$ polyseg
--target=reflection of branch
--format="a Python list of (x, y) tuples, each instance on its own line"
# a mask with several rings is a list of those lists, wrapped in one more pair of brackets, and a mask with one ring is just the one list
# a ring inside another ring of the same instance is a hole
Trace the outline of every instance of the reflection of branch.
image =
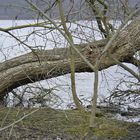
[[(110, 103), (110, 105), (112, 104), (117, 105), (120, 109), (121, 105), (126, 105), (124, 106), (128, 105), (129, 109), (128, 107), (128, 112), (129, 110), (132, 114), (133, 115), (137, 115), (135, 114), (133, 113), (137, 113), (133, 110), (135, 109), (130, 109), (129, 104), (134, 103), (134, 104), (139, 102), (140, 98), (140, 92), (138, 88), (133, 88), (135, 87), (137, 83), (134, 83), (133, 87), (129, 88), (131, 87), (127, 87), (127, 89), (125, 90), (123, 90), (121, 84), (124, 84), (125, 83), (126, 86), (127, 82), (125, 81), (123, 81), (123, 83), (118, 84), (118, 85), (112, 92), (111, 90), (111, 95), (105, 99), (108, 99), (105, 101)], [(138, 107), (137, 109), (135, 108), (139, 114), (136, 114), (139, 115), (140, 114), (140, 110)], [(131, 85), (127, 85), (129, 86)]]
[(19, 94), (18, 96), (18, 92), (17, 94), (13, 89), (11, 92), (19, 101), (16, 106), (20, 105), (24, 106), (23, 103), (24, 97), (23, 99), (24, 93), (24, 91), (21, 96)]
[(116, 97), (120, 97), (126, 95), (124, 96), (128, 96), (133, 94), (140, 95), (140, 91), (137, 89), (133, 90), (135, 89), (132, 90), (128, 89), (129, 90), (125, 90), (117, 89), (119, 90), (115, 90), (111, 96), (114, 96), (114, 99)]

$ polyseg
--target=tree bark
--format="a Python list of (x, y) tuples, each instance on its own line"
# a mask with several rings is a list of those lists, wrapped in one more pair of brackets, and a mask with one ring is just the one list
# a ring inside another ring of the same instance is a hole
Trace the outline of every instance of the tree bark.
[[(70, 73), (70, 63), (69, 48), (57, 48), (59, 49), (47, 50), (35, 50), (35, 53), (30, 53), (8, 60), (4, 62), (0, 63), (0, 100), (1, 98), (2, 100), (6, 93), (10, 92), (13, 89), (26, 84), (30, 83), (34, 83), (34, 82), (55, 77), (69, 73)], [(117, 38), (113, 42), (108, 52), (116, 59), (121, 62), (125, 62), (134, 64), (134, 65), (138, 66), (140, 63), (138, 60), (132, 59), (134, 54), (138, 51), (140, 50), (140, 17), (139, 17), (133, 21), (120, 32)], [(108, 40), (104, 39), (102, 40), (101, 40), (89, 43), (75, 45), (82, 54), (94, 65), (97, 60), (101, 55), (104, 48)], [(75, 71), (78, 72), (92, 72), (91, 68), (90, 68), (81, 60), (79, 56), (75, 53)], [(107, 53), (102, 59), (99, 66), (99, 70), (102, 70), (116, 64), (116, 62), (108, 57)]]

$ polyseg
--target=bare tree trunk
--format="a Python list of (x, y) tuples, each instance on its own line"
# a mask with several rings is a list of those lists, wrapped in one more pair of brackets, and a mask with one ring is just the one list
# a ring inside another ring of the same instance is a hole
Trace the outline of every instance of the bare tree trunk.
[[(81, 104), (80, 100), (77, 95), (76, 90), (75, 74), (75, 58), (74, 51), (70, 45), (70, 53), (69, 51), (70, 57), (70, 61), (71, 77), (71, 84), (72, 92), (73, 100), (78, 110), (82, 112), (83, 110), (84, 112), (84, 109), (82, 105)], [(67, 27), (65, 18), (63, 9), (62, 2), (61, 0), (58, 1), (60, 15), (63, 28), (64, 28), (64, 31), (67, 36), (73, 45), (74, 46), (73, 38), (71, 33), (69, 31)]]
[(94, 90), (94, 95), (92, 99), (92, 105), (90, 119), (89, 127), (92, 128), (96, 127), (93, 125), (96, 125), (95, 122), (96, 106), (97, 105), (98, 91), (98, 78), (99, 80), (98, 75), (98, 68), (95, 72), (95, 77), (94, 84), (93, 89), (94, 87), (93, 92)]

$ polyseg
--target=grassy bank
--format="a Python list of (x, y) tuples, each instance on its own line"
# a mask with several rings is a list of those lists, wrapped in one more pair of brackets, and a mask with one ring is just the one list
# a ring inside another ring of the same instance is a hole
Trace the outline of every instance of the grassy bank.
[[(5, 127), (14, 122), (16, 123), (15, 124), (8, 128), (0, 132), (0, 139), (3, 140), (9, 139), (12, 140), (18, 139), (23, 140), (32, 140), (30, 139), (37, 140), (54, 140), (58, 138), (59, 137), (66, 140), (77, 140), (81, 139), (88, 129), (89, 119), (89, 112), (84, 113), (82, 114), (80, 113), (76, 110), (68, 110), (64, 111), (60, 110), (56, 110), (48, 108), (40, 109), (34, 113), (24, 118), (24, 119), (17, 123), (16, 122), (18, 120), (29, 113), (36, 110), (34, 109), (5, 108), (1, 108), (0, 111), (0, 120), (1, 128)], [(140, 126), (136, 124), (132, 123), (128, 123), (111, 119), (108, 116), (102, 115), (97, 114), (96, 123), (97, 121), (97, 126), (94, 130), (93, 132), (94, 136), (101, 140), (108, 139), (106, 140), (112, 139), (117, 140), (121, 139), (128, 140), (133, 136), (135, 136), (140, 137), (139, 130), (140, 132)], [(86, 138), (89, 139), (94, 139), (91, 135), (90, 138)], [(132, 138), (135, 140), (134, 137)]]

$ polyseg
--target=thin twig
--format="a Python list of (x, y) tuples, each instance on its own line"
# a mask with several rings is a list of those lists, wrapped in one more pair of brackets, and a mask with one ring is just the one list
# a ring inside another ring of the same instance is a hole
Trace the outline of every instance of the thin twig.
[(0, 128), (0, 132), (5, 130), (20, 122), (21, 121), (31, 115), (39, 110), (39, 108), (25, 115), (16, 121), (15, 121), (9, 125), (6, 126), (2, 128)]

